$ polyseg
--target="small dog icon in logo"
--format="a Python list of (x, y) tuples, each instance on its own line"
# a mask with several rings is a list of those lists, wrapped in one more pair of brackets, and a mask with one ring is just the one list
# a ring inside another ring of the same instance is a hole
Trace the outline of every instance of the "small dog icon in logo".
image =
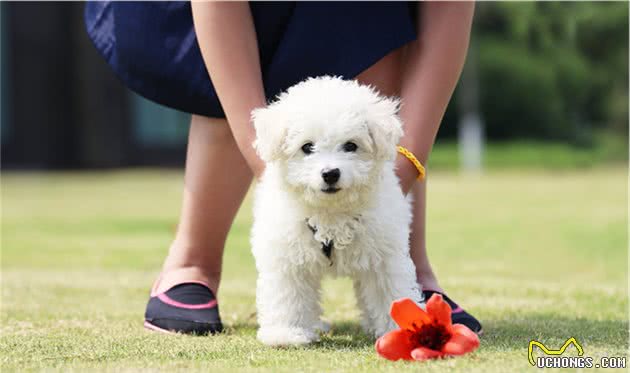
[(552, 350), (548, 349), (545, 345), (540, 342), (535, 340), (530, 340), (528, 348), (528, 357), (529, 361), (532, 366), (537, 366), (533, 357), (533, 347), (537, 346), (547, 355), (562, 355), (570, 344), (573, 344), (576, 348), (578, 352), (578, 356), (582, 356), (584, 354), (582, 346), (579, 343), (574, 337), (570, 337), (572, 338), (567, 339), (560, 349), (556, 350)]

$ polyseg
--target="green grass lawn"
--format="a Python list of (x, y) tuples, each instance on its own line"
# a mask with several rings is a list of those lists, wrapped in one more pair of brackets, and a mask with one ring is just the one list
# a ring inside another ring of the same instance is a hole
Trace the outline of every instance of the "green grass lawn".
[[(271, 349), (255, 341), (255, 271), (247, 240), (251, 219), (249, 199), (240, 212), (227, 244), (223, 285), (220, 296), (222, 316), (228, 330), (223, 335), (211, 337), (169, 336), (143, 330), (142, 318), (149, 289), (169, 245), (178, 211), (182, 186), (180, 171), (147, 170), (112, 172), (31, 174), (3, 173), (2, 180), (2, 302), (0, 356), (3, 371), (55, 370), (68, 371), (134, 371), (139, 370), (198, 371), (385, 371), (416, 370), (441, 372), (446, 370), (488, 372), (533, 371), (527, 360), (527, 343), (534, 338), (555, 349), (571, 336), (582, 344), (585, 354), (593, 357), (625, 355), (628, 348), (627, 167), (564, 170), (493, 171), (478, 177), (447, 171), (435, 171), (430, 177), (428, 239), (431, 259), (448, 293), (483, 321), (485, 328), (479, 351), (465, 357), (422, 363), (389, 362), (376, 356), (372, 340), (361, 332), (350, 282), (345, 279), (327, 280), (324, 287), (325, 317), (333, 322), (333, 329), (317, 344), (302, 348)], [(576, 355), (571, 346), (566, 354)]]

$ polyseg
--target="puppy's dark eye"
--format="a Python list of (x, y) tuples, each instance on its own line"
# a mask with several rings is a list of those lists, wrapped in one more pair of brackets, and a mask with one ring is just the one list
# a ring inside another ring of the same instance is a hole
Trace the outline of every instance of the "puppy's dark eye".
[(346, 152), (354, 152), (356, 151), (358, 147), (355, 143), (351, 142), (346, 142), (343, 146), (343, 150)]
[(314, 147), (313, 143), (309, 142), (306, 142), (301, 148), (305, 155), (306, 154), (311, 154), (313, 151), (313, 147)]

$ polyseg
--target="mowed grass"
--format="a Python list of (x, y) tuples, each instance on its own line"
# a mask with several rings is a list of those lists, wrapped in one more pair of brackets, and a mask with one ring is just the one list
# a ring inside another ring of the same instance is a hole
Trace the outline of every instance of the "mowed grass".
[[(483, 321), (485, 331), (478, 351), (465, 357), (420, 363), (390, 362), (376, 356), (372, 339), (361, 332), (351, 286), (347, 279), (327, 280), (324, 287), (325, 317), (333, 322), (333, 330), (310, 347), (274, 349), (263, 346), (255, 338), (255, 270), (248, 242), (251, 217), (249, 197), (238, 216), (228, 240), (220, 304), (227, 332), (213, 338), (157, 334), (142, 329), (142, 317), (150, 286), (158, 272), (176, 224), (182, 189), (181, 171), (147, 170), (82, 173), (3, 173), (2, 178), (2, 305), (0, 348), (2, 371), (56, 370), (63, 371), (257, 371), (280, 372), (307, 371), (464, 371), (491, 372), (532, 371), (527, 359), (528, 342), (534, 338), (555, 349), (572, 335), (581, 343), (587, 356), (625, 356), (628, 349), (627, 167), (564, 171), (493, 171), (477, 177), (453, 172), (432, 172), (429, 185), (428, 240), (431, 259), (448, 293)], [(576, 355), (571, 346), (566, 354)]]

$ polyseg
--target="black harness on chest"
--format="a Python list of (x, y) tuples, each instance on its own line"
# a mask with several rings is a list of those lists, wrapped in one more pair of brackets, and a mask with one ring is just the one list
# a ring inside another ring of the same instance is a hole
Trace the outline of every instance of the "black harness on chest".
[[(331, 258), (333, 247), (334, 249), (334, 242), (331, 240), (327, 240), (324, 242), (322, 242), (322, 251), (325, 256), (330, 260), (330, 265), (334, 264), (333, 263)], [(307, 219), (306, 223), (308, 227), (314, 235), (317, 231), (317, 228), (309, 224)]]

